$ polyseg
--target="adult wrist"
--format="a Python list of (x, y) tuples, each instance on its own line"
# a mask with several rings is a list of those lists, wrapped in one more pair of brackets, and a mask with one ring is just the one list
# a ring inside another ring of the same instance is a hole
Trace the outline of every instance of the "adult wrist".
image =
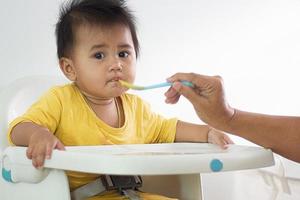
[(229, 132), (231, 130), (232, 126), (232, 124), (236, 115), (238, 109), (232, 108), (228, 106), (228, 107), (224, 113), (219, 115), (221, 116), (217, 119), (215, 124), (211, 124), (211, 125), (213, 128), (227, 132)]
[(232, 132), (233, 129), (233, 125), (237, 115), (238, 114), (238, 110), (234, 108), (231, 108), (231, 112), (229, 113), (231, 113), (225, 122), (222, 128), (223, 131), (228, 132)]

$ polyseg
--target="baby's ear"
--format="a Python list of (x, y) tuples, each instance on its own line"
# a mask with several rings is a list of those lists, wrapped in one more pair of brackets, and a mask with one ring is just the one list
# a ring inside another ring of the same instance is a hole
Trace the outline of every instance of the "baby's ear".
[(71, 81), (75, 81), (76, 79), (76, 71), (75, 71), (73, 63), (71, 59), (64, 57), (63, 57), (59, 59), (59, 62), (60, 68), (66, 77)]

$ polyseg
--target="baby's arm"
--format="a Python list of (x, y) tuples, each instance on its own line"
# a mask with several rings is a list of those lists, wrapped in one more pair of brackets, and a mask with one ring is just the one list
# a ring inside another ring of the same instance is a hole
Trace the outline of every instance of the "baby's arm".
[(16, 125), (12, 130), (11, 135), (11, 139), (14, 144), (18, 146), (28, 146), (27, 151), (27, 157), (32, 160), (33, 166), (37, 168), (42, 167), (45, 159), (50, 159), (52, 152), (53, 148), (63, 150), (65, 149), (63, 144), (46, 128), (31, 122), (23, 122)]
[(222, 132), (212, 128), (206, 125), (198, 125), (181, 121), (178, 121), (176, 129), (176, 133), (175, 142), (208, 142), (214, 144), (216, 144), (225, 149), (227, 144), (231, 144), (233, 143), (231, 139), (225, 134)]

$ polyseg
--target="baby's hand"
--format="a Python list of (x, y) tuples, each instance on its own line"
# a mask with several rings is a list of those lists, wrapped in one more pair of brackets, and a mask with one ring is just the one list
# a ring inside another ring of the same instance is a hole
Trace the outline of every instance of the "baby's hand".
[(51, 158), (52, 150), (54, 149), (65, 150), (64, 146), (48, 129), (39, 127), (31, 136), (29, 142), (29, 144), (27, 150), (27, 158), (32, 159), (32, 163), (34, 167), (39, 168), (43, 167), (45, 159), (49, 159)]
[(233, 144), (233, 142), (229, 137), (229, 136), (222, 132), (218, 130), (211, 128), (208, 133), (208, 142), (214, 144), (219, 145), (221, 148), (226, 149), (228, 144)]

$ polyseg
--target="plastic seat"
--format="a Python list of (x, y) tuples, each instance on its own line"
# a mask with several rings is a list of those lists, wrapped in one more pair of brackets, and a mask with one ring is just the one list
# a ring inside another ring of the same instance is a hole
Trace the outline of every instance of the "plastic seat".
[(80, 171), (89, 173), (129, 175), (132, 174), (138, 174), (143, 176), (143, 191), (155, 193), (186, 200), (202, 200), (201, 181), (200, 173), (205, 173), (257, 168), (270, 166), (274, 164), (272, 151), (256, 147), (246, 147), (235, 145), (231, 146), (228, 150), (222, 150), (213, 145), (189, 143), (125, 145), (80, 147), (67, 147), (67, 151), (54, 151), (51, 160), (46, 160), (44, 169), (38, 171), (31, 165), (31, 161), (26, 158), (26, 147), (8, 147), (6, 132), (8, 127), (8, 123), (16, 117), (20, 115), (43, 93), (52, 86), (66, 82), (62, 79), (53, 77), (37, 76), (33, 76), (20, 79), (14, 82), (0, 94), (0, 169), (2, 169), (2, 177), (0, 177), (0, 189), (1, 199), (6, 200), (24, 199), (65, 200), (70, 199), (70, 194), (68, 182), (64, 170), (69, 170)]

